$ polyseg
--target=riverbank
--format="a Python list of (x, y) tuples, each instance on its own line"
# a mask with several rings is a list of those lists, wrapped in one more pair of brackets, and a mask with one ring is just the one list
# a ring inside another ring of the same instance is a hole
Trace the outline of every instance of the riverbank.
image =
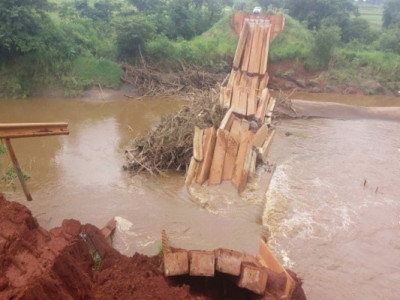
[(346, 80), (338, 80), (337, 76), (348, 77), (348, 74), (339, 72), (334, 76), (329, 74), (330, 70), (307, 70), (301, 60), (285, 60), (287, 61), (269, 62), (268, 67), (268, 73), (270, 77), (268, 88), (278, 91), (291, 92), (295, 90), (298, 92), (317, 93), (328, 93), (348, 95), (373, 95), (400, 96), (400, 91), (389, 89), (380, 83), (379, 79), (375, 78), (362, 79), (353, 77)]
[(321, 102), (302, 100), (297, 99), (295, 100), (290, 100), (290, 105), (277, 105), (275, 112), (276, 117), (281, 118), (319, 118), (330, 119), (353, 120), (369, 119), (374, 120), (378, 120), (400, 122), (400, 106), (394, 107), (364, 107), (344, 104), (331, 102)]
[[(13, 298), (24, 299), (48, 299), (52, 298), (63, 299), (202, 299), (257, 299), (257, 296), (246, 290), (238, 288), (227, 277), (219, 276), (207, 279), (203, 278), (191, 279), (184, 276), (172, 279), (162, 276), (162, 260), (161, 256), (150, 257), (136, 253), (131, 257), (124, 256), (110, 246), (99, 229), (90, 224), (83, 225), (79, 221), (71, 219), (63, 221), (61, 226), (48, 231), (41, 227), (26, 207), (18, 203), (8, 201), (0, 194), (1, 217), (0, 236), (1, 263), (0, 270), (0, 297), (9, 299)], [(306, 299), (301, 289), (301, 281), (298, 280), (296, 290), (292, 299)], [(295, 274), (291, 273), (296, 279)]]
[(196, 299), (190, 295), (188, 286), (173, 287), (169, 281), (159, 271), (160, 257), (151, 258), (140, 254), (136, 254), (129, 258), (121, 254), (109, 246), (98, 228), (90, 224), (82, 225), (79, 221), (71, 219), (63, 221), (61, 226), (48, 231), (42, 228), (26, 207), (16, 202), (9, 202), (0, 194), (1, 217), (0, 236), (1, 262), (0, 273), (0, 298), (37, 299), (140, 299)]
[[(165, 66), (161, 68), (148, 66), (144, 67), (135, 67), (124, 63), (121, 67), (123, 71), (122, 82), (120, 89), (105, 88), (100, 85), (95, 85), (84, 91), (81, 96), (72, 97), (66, 97), (62, 88), (51, 88), (38, 91), (31, 97), (36, 98), (61, 98), (94, 101), (112, 101), (120, 99), (132, 100), (148, 96), (172, 96), (176, 95), (184, 97), (194, 95), (200, 91), (211, 90), (218, 92), (220, 86), (229, 73), (219, 70), (215, 73), (210, 70), (203, 70), (193, 67), (182, 65), (181, 70), (173, 70)], [(268, 87), (272, 91), (281, 91), (288, 94), (294, 92), (316, 94), (381, 96), (400, 97), (400, 92), (386, 88), (375, 79), (369, 79), (365, 81), (348, 81), (339, 83), (329, 77), (328, 70), (311, 71), (306, 69), (301, 60), (286, 60), (275, 62), (269, 62), (267, 71), (270, 77)]]

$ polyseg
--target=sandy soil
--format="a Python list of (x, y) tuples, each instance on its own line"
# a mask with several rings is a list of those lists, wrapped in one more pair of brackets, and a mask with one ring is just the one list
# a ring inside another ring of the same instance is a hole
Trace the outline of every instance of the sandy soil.
[(318, 118), (353, 119), (372, 119), (390, 121), (400, 121), (400, 107), (365, 107), (349, 105), (331, 102), (321, 102), (301, 100), (290, 100), (290, 107), (287, 105), (280, 105), (278, 104), (274, 112), (274, 115), (279, 117), (302, 118), (307, 118), (311, 117)]

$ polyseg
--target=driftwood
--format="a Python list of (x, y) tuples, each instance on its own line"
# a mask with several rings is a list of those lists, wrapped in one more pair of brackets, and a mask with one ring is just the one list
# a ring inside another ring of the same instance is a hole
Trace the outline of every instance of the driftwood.
[(292, 102), (290, 99), (293, 94), (296, 90), (294, 89), (291, 93), (287, 94), (281, 91), (280, 90), (279, 95), (276, 99), (276, 102), (274, 110), (274, 119), (291, 118), (296, 117), (297, 113), (295, 109), (294, 110)]
[(203, 91), (208, 91), (217, 86), (217, 83), (222, 82), (226, 75), (225, 73), (221, 73), (217, 74), (199, 70), (192, 68), (182, 68), (183, 70), (179, 72), (167, 73), (158, 71), (147, 64), (143, 64), (143, 66), (134, 66), (124, 63), (121, 66), (124, 73), (121, 79), (123, 82), (128, 83), (138, 88), (138, 92), (143, 96), (166, 95), (174, 95), (179, 94), (186, 95), (193, 92), (197, 93)]
[(124, 169), (135, 173), (143, 171), (147, 171), (152, 174), (162, 174), (162, 171), (170, 169), (181, 170), (186, 170), (192, 156), (193, 147), (194, 127), (198, 126), (199, 128), (218, 127), (226, 111), (217, 102), (217, 95), (211, 92), (198, 93), (190, 103), (182, 108), (178, 113), (169, 115), (163, 118), (159, 124), (143, 136), (137, 137), (133, 142), (131, 148), (125, 151), (127, 162), (124, 166)]

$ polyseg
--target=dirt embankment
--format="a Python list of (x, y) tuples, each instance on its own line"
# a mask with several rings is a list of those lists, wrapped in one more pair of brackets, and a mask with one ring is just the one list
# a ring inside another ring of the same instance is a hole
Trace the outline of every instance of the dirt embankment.
[(293, 90), (315, 93), (327, 93), (348, 94), (371, 95), (398, 95), (398, 91), (390, 91), (377, 81), (372, 78), (367, 80), (369, 82), (349, 81), (339, 83), (327, 76), (327, 70), (311, 71), (307, 70), (301, 60), (296, 59), (294, 60), (290, 60), (268, 63), (268, 73), (270, 77), (268, 88), (275, 90), (280, 90), (284, 91)]
[(160, 263), (157, 257), (150, 258), (136, 253), (133, 257), (125, 257), (108, 245), (99, 230), (90, 224), (84, 225), (75, 220), (64, 220), (61, 227), (47, 231), (40, 227), (27, 208), (21, 204), (7, 201), (0, 194), (0, 299), (193, 299), (187, 286), (174, 287), (160, 272)]
[[(128, 257), (122, 255), (110, 246), (106, 241), (98, 228), (89, 224), (83, 225), (77, 220), (64, 220), (61, 226), (48, 231), (42, 228), (26, 207), (18, 203), (7, 201), (0, 193), (0, 299), (184, 299), (257, 299), (251, 292), (236, 287), (228, 278), (220, 277), (208, 279), (202, 278), (191, 279), (185, 276), (172, 279), (164, 277), (161, 270), (161, 262), (159, 257), (149, 257), (138, 254)], [(296, 291), (300, 296), (293, 299), (305, 299), (300, 283)]]

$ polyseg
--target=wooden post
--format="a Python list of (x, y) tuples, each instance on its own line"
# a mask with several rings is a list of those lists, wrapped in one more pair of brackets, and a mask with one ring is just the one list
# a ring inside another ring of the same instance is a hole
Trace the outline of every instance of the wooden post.
[(11, 142), (9, 138), (6, 138), (5, 141), (6, 145), (8, 149), (9, 154), (12, 161), (18, 177), (22, 187), (27, 200), (28, 201), (32, 201), (32, 197), (25, 182), (22, 171), (19, 164), (13, 148)]
[(27, 200), (32, 201), (31, 195), (24, 180), (22, 171), (17, 160), (15, 153), (12, 147), (10, 139), (13, 138), (38, 137), (44, 136), (63, 135), (69, 135), (68, 124), (69, 123), (61, 122), (58, 123), (0, 123), (0, 139), (4, 139), (11, 159), (13, 163)]
[(193, 156), (196, 161), (201, 162), (203, 159), (203, 146), (202, 142), (203, 140), (204, 130), (199, 128), (200, 127), (195, 126), (194, 134), (193, 139)]
[(214, 153), (212, 160), (209, 177), (209, 184), (212, 185), (220, 184), (222, 180), (223, 169), (224, 167), (224, 162), (226, 154), (227, 146), (227, 137), (229, 132), (223, 129), (218, 129)]
[(240, 36), (237, 47), (235, 55), (233, 62), (233, 68), (237, 69), (240, 68), (240, 63), (242, 60), (242, 58), (246, 43), (246, 38), (247, 40), (250, 31), (249, 26), (250, 25), (246, 22), (243, 27), (241, 31)]

